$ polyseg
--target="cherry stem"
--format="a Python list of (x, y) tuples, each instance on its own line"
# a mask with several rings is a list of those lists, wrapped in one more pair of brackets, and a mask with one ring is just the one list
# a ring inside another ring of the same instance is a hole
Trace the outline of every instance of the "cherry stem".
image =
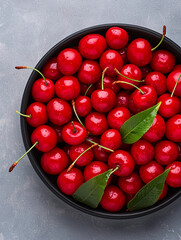
[(31, 151), (39, 142), (37, 140), (28, 151), (21, 156), (18, 160), (13, 163), (9, 169), (9, 172), (11, 172), (21, 159)]
[(116, 168), (112, 170), (111, 174), (112, 174), (120, 168), (118, 165)]
[(159, 43), (153, 48), (150, 50), (152, 51), (156, 50), (161, 44), (163, 41), (166, 34), (166, 27), (164, 24), (163, 29), (162, 37)]
[(74, 130), (73, 131), (75, 134), (76, 132), (75, 126), (73, 121), (72, 120), (72, 125)]
[(180, 74), (176, 82), (172, 92), (171, 95), (172, 98), (173, 96), (173, 95), (177, 86), (178, 83), (181, 77), (181, 74)]
[[(111, 152), (114, 152), (114, 150), (108, 148), (98, 144), (97, 146), (101, 147), (102, 148)], [(93, 144), (95, 144), (97, 143), (89, 139), (87, 139), (85, 140)]]
[(117, 74), (129, 80), (137, 82), (144, 82), (144, 80), (139, 80), (133, 79), (123, 75), (124, 74), (121, 74), (116, 68), (114, 69)]
[(104, 81), (103, 83), (104, 77), (106, 72), (109, 67), (107, 67), (103, 70), (102, 74), (101, 85), (101, 89), (104, 90)]
[(84, 96), (86, 96), (89, 90), (92, 86), (94, 84), (90, 84), (85, 93)]
[(85, 127), (81, 120), (80, 119), (76, 111), (75, 106), (75, 102), (76, 101), (72, 100), (72, 104), (73, 110), (80, 124), (84, 127)]
[(26, 115), (21, 113), (18, 111), (15, 112), (18, 113), (20, 116), (25, 117), (31, 118), (32, 117), (31, 113), (30, 115)]
[(113, 83), (113, 84), (122, 83), (130, 85), (134, 87), (142, 93), (140, 94), (145, 94), (140, 88), (133, 84), (128, 82), (122, 81), (116, 81), (114, 82)]
[(44, 76), (38, 69), (32, 67), (22, 66), (16, 66), (15, 69), (31, 69), (37, 72), (41, 75), (45, 82), (45, 85), (48, 86), (48, 84), (45, 77)]
[(79, 158), (85, 153), (94, 147), (98, 145), (97, 143), (96, 143), (92, 145), (79, 155), (68, 168), (67, 171), (68, 172), (71, 170)]

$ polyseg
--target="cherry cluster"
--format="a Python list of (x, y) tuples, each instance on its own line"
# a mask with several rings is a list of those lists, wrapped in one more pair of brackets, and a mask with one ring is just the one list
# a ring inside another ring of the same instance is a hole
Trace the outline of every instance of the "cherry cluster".
[[(138, 38), (130, 42), (128, 32), (118, 26), (107, 29), (105, 36), (97, 34), (89, 34), (80, 39), (78, 46), (62, 50), (57, 57), (50, 59), (42, 69), (42, 73), (38, 71), (43, 77), (34, 82), (31, 91), (34, 102), (27, 109), (26, 113), (21, 115), (26, 117), (28, 124), (35, 128), (31, 135), (31, 141), (33, 145), (28, 151), (35, 147), (42, 152), (41, 165), (44, 171), (49, 174), (57, 175), (57, 185), (62, 192), (67, 195), (73, 195), (78, 188), (85, 182), (109, 169), (118, 167), (109, 180), (100, 204), (106, 210), (112, 212), (120, 211), (127, 202), (146, 184), (162, 173), (166, 169), (171, 168), (159, 200), (163, 199), (166, 195), (169, 187), (177, 188), (181, 186), (181, 81), (181, 65), (175, 65), (175, 56), (167, 50), (156, 50), (164, 39), (165, 33), (165, 26), (161, 41), (154, 49), (146, 39)], [(160, 101), (161, 105), (151, 127), (140, 140), (132, 144), (123, 144), (120, 132), (121, 126), (132, 116), (153, 106)], [(10, 167), (11, 171), (21, 158)], [(15, 67), (19, 69), (30, 67)]]

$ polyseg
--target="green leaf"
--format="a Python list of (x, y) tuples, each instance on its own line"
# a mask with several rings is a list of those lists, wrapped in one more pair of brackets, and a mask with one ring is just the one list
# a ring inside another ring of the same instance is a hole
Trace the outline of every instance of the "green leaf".
[(108, 180), (110, 176), (116, 169), (109, 169), (109, 170), (101, 174), (94, 177), (80, 186), (74, 194), (73, 197), (76, 201), (80, 202), (90, 207), (95, 208), (96, 208), (101, 200), (102, 197)]
[(158, 104), (137, 114), (128, 119), (122, 126), (120, 130), (121, 136), (122, 136), (122, 140), (123, 142), (128, 144), (132, 144), (137, 141), (148, 131), (152, 124), (155, 118), (161, 104), (161, 102), (158, 103)]
[(154, 204), (157, 202), (163, 190), (164, 184), (170, 169), (168, 169), (148, 183), (141, 189), (139, 191), (131, 201), (129, 201), (127, 208), (131, 211), (137, 210), (152, 206)]

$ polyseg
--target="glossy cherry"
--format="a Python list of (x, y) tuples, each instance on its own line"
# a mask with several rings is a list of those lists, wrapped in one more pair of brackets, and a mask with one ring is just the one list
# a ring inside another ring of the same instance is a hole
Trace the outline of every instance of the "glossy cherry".
[(63, 50), (59, 53), (59, 54), (57, 58), (58, 67), (60, 71), (61, 72), (65, 75), (72, 75), (76, 73), (80, 67), (82, 62), (82, 58), (80, 54), (76, 49), (71, 48), (67, 48)]
[(107, 118), (109, 126), (114, 129), (120, 130), (120, 129), (124, 122), (128, 120), (131, 116), (131, 115), (128, 109), (124, 107), (119, 107), (112, 109), (108, 114)]
[[(175, 95), (179, 97), (181, 97), (181, 76), (180, 78), (181, 74), (181, 70), (177, 70), (172, 72), (168, 75), (167, 80), (167, 87), (170, 93), (172, 93), (173, 90), (175, 86), (176, 86), (174, 93), (174, 95)], [(179, 78), (178, 84), (176, 85), (176, 83)]]
[(125, 47), (127, 44), (129, 39), (129, 35), (128, 34), (124, 29), (117, 27), (111, 27), (113, 28), (109, 28), (106, 33), (105, 38), (106, 36), (106, 40), (110, 48), (115, 49), (119, 49)]
[(65, 170), (61, 172), (57, 179), (57, 184), (60, 190), (67, 195), (73, 195), (78, 188), (83, 184), (83, 176), (82, 172), (78, 169), (76, 168), (72, 168), (68, 173), (66, 169)]
[[(142, 79), (142, 75), (141, 71), (136, 65), (132, 64), (128, 64), (123, 66), (120, 72), (123, 76), (119, 75), (118, 76), (118, 80), (127, 82), (134, 84), (134, 85), (139, 86), (140, 82), (138, 82)], [(130, 90), (134, 89), (134, 87), (130, 85), (123, 83), (119, 83), (119, 84), (123, 89)], [(137, 81), (133, 81), (129, 79), (126, 79), (128, 78), (132, 78), (130, 79), (139, 80)], [(123, 77), (124, 75), (125, 77)], [(125, 78), (126, 76), (127, 78)]]
[(80, 40), (79, 45), (78, 47), (79, 51), (84, 58), (90, 59), (95, 60), (93, 59), (98, 59), (105, 50), (107, 46), (106, 40), (105, 39), (102, 35), (96, 34), (89, 34), (85, 36)]
[(174, 188), (178, 188), (181, 187), (181, 162), (177, 161), (176, 161), (172, 163), (168, 165), (167, 165), (166, 169), (170, 169), (170, 170), (167, 177), (166, 182), (168, 185)]
[(85, 141), (85, 140), (87, 136), (87, 132), (86, 128), (82, 126), (79, 122), (77, 122), (73, 121), (75, 122), (70, 122), (63, 127), (62, 132), (62, 137), (64, 141), (70, 145), (77, 145)]
[(166, 197), (166, 196), (168, 192), (168, 186), (165, 182), (163, 189), (163, 190), (158, 200), (159, 201)]
[(159, 175), (163, 173), (164, 170), (162, 166), (155, 161), (152, 161), (150, 162), (145, 165), (141, 166), (139, 170), (139, 174), (144, 183), (148, 183), (149, 182)]
[(88, 60), (84, 60), (78, 72), (78, 77), (79, 81), (85, 84), (92, 84), (98, 81), (101, 77), (101, 69), (99, 65), (96, 61)]
[(125, 196), (123, 192), (117, 187), (113, 185), (109, 186), (105, 189), (105, 190), (102, 198), (100, 204), (104, 209), (110, 212), (117, 212), (121, 210), (125, 204)]
[(123, 61), (121, 56), (117, 51), (113, 50), (109, 49), (111, 50), (107, 50), (101, 55), (100, 60), (100, 65), (102, 70), (105, 70), (103, 69), (108, 68), (106, 72), (106, 75), (111, 76), (113, 77), (117, 75), (117, 74), (114, 69), (116, 68), (119, 72), (121, 70), (123, 65)]
[(154, 71), (156, 71), (160, 72), (164, 74), (171, 72), (175, 64), (175, 56), (173, 54), (166, 50), (159, 50), (155, 52), (154, 51), (153, 57), (151, 62), (151, 66)]
[(55, 147), (55, 148), (48, 152), (44, 153), (41, 157), (41, 166), (45, 172), (49, 174), (56, 175), (60, 173), (62, 171), (68, 166), (69, 160), (67, 155), (64, 151), (57, 147)]
[(55, 91), (57, 96), (62, 99), (68, 101), (74, 99), (79, 95), (80, 91), (80, 85), (78, 79), (73, 76), (64, 76), (57, 81), (55, 85)]
[(143, 66), (144, 66), (151, 62), (152, 58), (151, 46), (149, 42), (145, 39), (141, 38), (138, 38), (134, 40), (128, 45), (127, 54), (128, 60), (129, 62), (134, 64), (140, 67)]
[(102, 113), (92, 112), (94, 113), (90, 113), (85, 119), (85, 126), (87, 130), (88, 131), (94, 135), (101, 135), (107, 128), (108, 130), (108, 125), (107, 120), (105, 116), (106, 115), (100, 114)]
[(94, 159), (98, 161), (105, 162), (109, 161), (108, 160), (109, 154), (109, 152), (104, 149), (103, 148), (99, 146), (95, 146), (93, 149)]
[(52, 127), (54, 129), (57, 135), (57, 141), (58, 143), (62, 143), (63, 142), (62, 135), (62, 130), (63, 126), (59, 126), (50, 122), (49, 124), (51, 128)]
[(54, 57), (49, 60), (47, 62), (44, 66), (42, 70), (42, 72), (46, 79), (47, 78), (53, 80), (58, 80), (61, 76), (62, 78), (62, 73), (60, 71), (58, 67), (57, 60), (57, 59), (58, 58)]
[(166, 133), (165, 133), (167, 138), (172, 141), (175, 142), (179, 142), (177, 143), (181, 142), (181, 114), (178, 114), (174, 116), (167, 121), (166, 126)]
[(152, 124), (152, 125), (148, 131), (143, 135), (143, 139), (144, 139), (152, 143), (157, 141), (161, 140), (165, 133), (165, 122), (163, 118), (159, 115), (157, 114)]
[(90, 163), (85, 167), (84, 172), (84, 176), (85, 182), (96, 176), (105, 172), (108, 170), (108, 166), (104, 163), (100, 161), (94, 161)]
[[(109, 76), (105, 76), (103, 80), (103, 84), (105, 89), (109, 88), (110, 89), (115, 93), (118, 93), (120, 89), (120, 88), (119, 84), (114, 84), (115, 78)], [(101, 79), (97, 82), (96, 87), (96, 89), (102, 89), (102, 83)]]
[(166, 81), (166, 76), (159, 72), (152, 72), (147, 75), (145, 80), (145, 84), (154, 87), (158, 95), (160, 95), (166, 92), (167, 88)]
[(119, 169), (114, 172), (114, 176), (115, 175), (123, 177), (129, 176), (133, 171), (135, 166), (135, 163), (133, 159), (129, 153), (123, 150), (117, 150), (113, 153), (111, 153), (108, 159), (108, 164), (109, 168), (113, 168), (113, 169), (117, 167), (118, 165)]
[(119, 177), (118, 184), (121, 190), (126, 193), (132, 195), (132, 194), (136, 194), (142, 187), (142, 182), (138, 174), (134, 172), (132, 173), (130, 173), (132, 174), (126, 177)]
[(181, 64), (177, 64), (179, 65), (175, 65), (175, 68), (174, 66), (173, 71), (180, 70), (181, 72)]
[(174, 96), (171, 97), (170, 94), (166, 93), (162, 95), (158, 98), (157, 102), (160, 102), (161, 100), (161, 104), (159, 109), (159, 113), (162, 117), (169, 118), (177, 114), (181, 109), (181, 102), (178, 97)]
[(163, 140), (163, 141), (158, 142), (155, 147), (155, 159), (159, 164), (163, 165), (167, 165), (174, 161), (178, 159), (179, 153), (178, 146), (173, 142), (167, 140)]
[(143, 165), (148, 163), (153, 160), (154, 154), (154, 148), (151, 143), (148, 142), (144, 140), (138, 140), (138, 141), (134, 143), (131, 147), (131, 156), (132, 156), (134, 160), (137, 165)]
[(79, 97), (75, 99), (75, 108), (77, 113), (80, 117), (84, 117), (88, 115), (90, 112), (92, 108), (91, 101), (89, 97), (85, 96), (79, 96)]
[[(78, 166), (85, 166), (90, 163), (93, 159), (93, 153), (92, 149), (90, 149), (88, 150), (89, 146), (90, 148), (89, 144), (85, 143), (81, 143), (81, 144), (73, 146), (70, 149), (69, 156), (72, 162), (74, 162), (78, 157), (78, 160), (74, 163)], [(81, 157), (80, 154), (81, 154), (83, 153), (83, 154)], [(87, 149), (88, 151), (86, 151)]]
[(53, 98), (47, 105), (47, 111), (49, 120), (53, 123), (60, 126), (65, 124), (66, 123), (71, 119), (72, 115), (72, 110), (69, 104), (65, 101), (58, 98)]
[[(116, 99), (116, 103), (115, 107), (124, 107), (128, 108), (128, 105), (130, 94), (124, 91), (121, 91), (121, 92), (117, 94)], [(116, 86), (119, 84), (115, 84)]]
[(121, 135), (119, 131), (115, 129), (109, 129), (105, 131), (102, 135), (100, 139), (100, 143), (101, 145), (110, 149), (114, 150), (118, 149), (121, 145)]
[(21, 116), (26, 117), (26, 119), (29, 125), (31, 125), (33, 127), (37, 127), (44, 124), (48, 121), (48, 118), (46, 108), (44, 104), (39, 102), (35, 102), (31, 104), (30, 104), (26, 111), (26, 114), (19, 113), (18, 111), (15, 111), (21, 115)]

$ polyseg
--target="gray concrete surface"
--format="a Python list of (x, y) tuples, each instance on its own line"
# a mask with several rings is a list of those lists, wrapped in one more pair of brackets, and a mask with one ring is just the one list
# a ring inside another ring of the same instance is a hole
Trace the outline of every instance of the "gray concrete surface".
[(30, 74), (30, 70), (15, 71), (14, 65), (24, 65), (35, 66), (41, 57), (55, 44), (60, 40), (73, 32), (92, 25), (114, 22), (131, 23), (148, 27), (157, 31), (161, 31), (163, 23), (167, 25), (167, 36), (174, 40), (177, 44), (181, 45), (181, 0), (175, 0), (88, 0), (56, 0), (52, 1), (46, 0), (42, 1), (38, 0), (1, 0), (0, 3), (0, 240), (53, 240), (57, 239), (68, 240), (78, 240), (82, 239), (91, 240), (98, 240), (118, 239), (131, 240), (135, 239), (144, 240), (177, 240), (181, 239), (181, 226), (180, 222), (181, 206), (181, 199), (155, 214), (137, 219), (117, 221), (101, 219), (86, 215), (68, 206), (53, 195), (41, 181), (34, 171), (26, 157), (18, 167), (10, 175), (8, 172), (9, 165), (25, 152), (20, 131), (19, 117), (14, 111), (19, 109), (22, 95), (26, 82)]

